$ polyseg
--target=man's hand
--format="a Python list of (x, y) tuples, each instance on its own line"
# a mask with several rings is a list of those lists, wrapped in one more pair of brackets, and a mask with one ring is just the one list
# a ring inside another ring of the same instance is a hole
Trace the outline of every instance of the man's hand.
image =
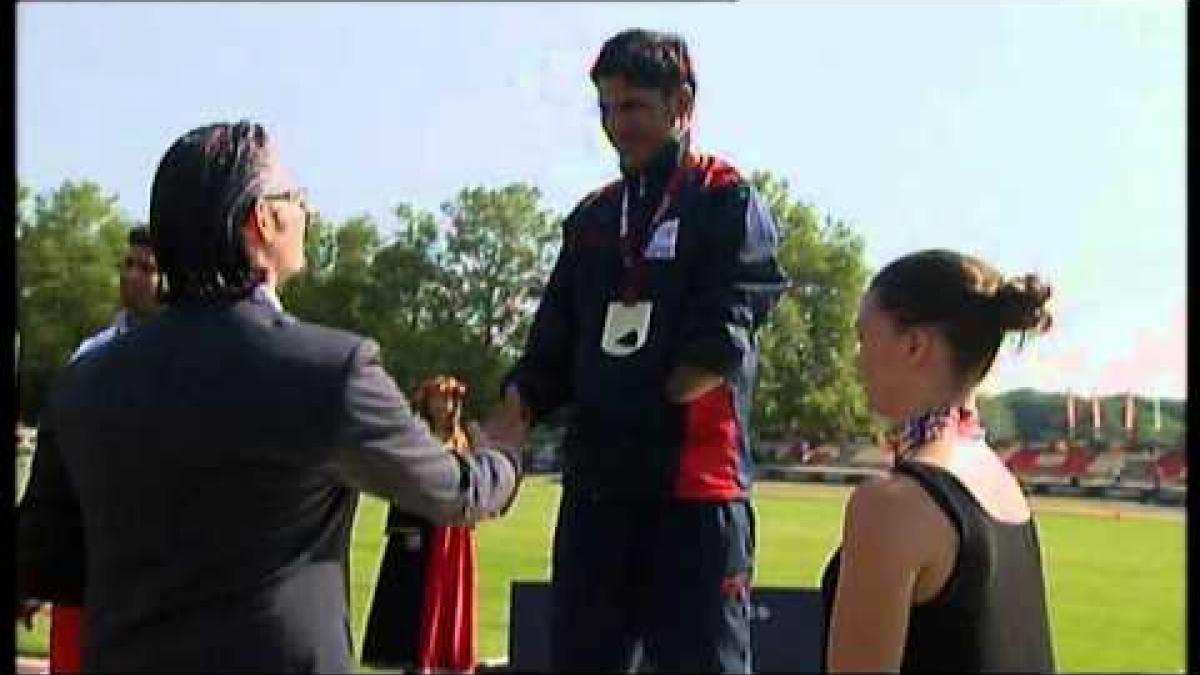
[(676, 367), (668, 378), (666, 386), (666, 393), (668, 400), (675, 403), (684, 404), (694, 401), (725, 382), (723, 377), (709, 371), (693, 366), (684, 364)]
[(33, 617), (45, 607), (42, 601), (34, 599), (25, 599), (18, 603), (16, 611), (16, 618), (18, 622), (23, 623), (27, 630), (33, 629)]
[(508, 450), (517, 450), (523, 445), (528, 434), (531, 416), (515, 385), (508, 385), (503, 401), (493, 409), (484, 423), (481, 431), (495, 448)]
[(483, 446), (483, 432), (476, 420), (469, 420), (464, 428), (468, 443), (467, 451), (474, 452)]
[[(481, 436), (485, 445), (503, 453), (513, 465), (519, 485), (524, 475), (522, 449), (529, 431), (531, 415), (521, 398), (518, 388), (510, 384), (506, 389), (503, 401), (491, 411), (481, 430)], [(500, 512), (502, 516), (512, 505), (512, 500)]]

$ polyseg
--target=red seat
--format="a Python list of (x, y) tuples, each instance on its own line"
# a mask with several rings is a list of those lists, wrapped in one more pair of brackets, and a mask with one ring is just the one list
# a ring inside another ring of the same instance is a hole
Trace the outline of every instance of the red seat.
[(1093, 454), (1085, 448), (1078, 446), (1070, 446), (1067, 451), (1067, 455), (1058, 469), (1062, 475), (1073, 477), (1080, 477), (1084, 475), (1094, 458)]
[(1007, 457), (1005, 461), (1008, 468), (1015, 473), (1023, 473), (1032, 470), (1037, 466), (1039, 453), (1031, 448), (1023, 447), (1014, 452)]
[(1185, 479), (1186, 473), (1186, 456), (1184, 452), (1177, 450), (1164, 455), (1156, 462), (1155, 467), (1156, 473), (1161, 480), (1176, 482), (1181, 482)]

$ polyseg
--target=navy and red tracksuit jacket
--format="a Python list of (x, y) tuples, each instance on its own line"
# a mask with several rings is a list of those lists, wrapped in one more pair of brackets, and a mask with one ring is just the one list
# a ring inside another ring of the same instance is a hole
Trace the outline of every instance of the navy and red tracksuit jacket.
[[(732, 166), (717, 158), (692, 153), (683, 143), (672, 140), (642, 172), (623, 171), (622, 178), (588, 195), (564, 221), (562, 246), (536, 312), (524, 353), (505, 380), (517, 385), (536, 422), (565, 405), (569, 407), (562, 451), (564, 487), (606, 496), (661, 497), (703, 501), (722, 501), (749, 497), (752, 470), (749, 442), (751, 401), (758, 365), (756, 332), (787, 285), (776, 260), (778, 233), (774, 218), (757, 192)], [(647, 339), (639, 350), (625, 357), (609, 356), (600, 347), (608, 304), (621, 300), (625, 268), (621, 256), (619, 227), (624, 191), (628, 191), (628, 228), (656, 247), (656, 256), (645, 260), (637, 299), (654, 302)], [(665, 388), (669, 373), (679, 364), (690, 364), (724, 376), (725, 383), (687, 405), (668, 401)], [(664, 189), (674, 196), (653, 235), (645, 234), (652, 214), (660, 205)]]

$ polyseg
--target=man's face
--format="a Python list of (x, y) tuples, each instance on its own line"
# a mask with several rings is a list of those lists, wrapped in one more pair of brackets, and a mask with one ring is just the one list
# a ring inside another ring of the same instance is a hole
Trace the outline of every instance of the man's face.
[(642, 169), (671, 137), (679, 122), (685, 103), (682, 92), (678, 96), (668, 97), (662, 90), (655, 88), (644, 88), (633, 85), (623, 76), (599, 78), (597, 85), (602, 124), (607, 137), (619, 154), (623, 166), (632, 169)]
[(158, 307), (157, 295), (158, 269), (155, 256), (151, 248), (141, 245), (132, 245), (128, 250), (121, 264), (119, 288), (122, 306), (137, 317), (145, 317), (155, 312)]
[(279, 282), (285, 281), (303, 269), (305, 264), (304, 241), (307, 226), (313, 214), (303, 190), (299, 189), (291, 172), (280, 162), (277, 154), (272, 153), (264, 171), (264, 197), (271, 222), (268, 226), (272, 231), (264, 245), (265, 260), (273, 269)]
[(311, 212), (301, 191), (285, 193), (278, 198), (271, 200), (271, 211), (274, 216), (275, 239), (268, 255), (275, 267), (278, 278), (281, 282), (292, 277), (303, 269), (305, 264), (304, 238)]

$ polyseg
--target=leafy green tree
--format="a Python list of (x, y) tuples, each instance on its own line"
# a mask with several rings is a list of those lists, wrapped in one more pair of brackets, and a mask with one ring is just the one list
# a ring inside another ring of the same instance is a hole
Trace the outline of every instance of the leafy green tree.
[(815, 207), (791, 200), (786, 181), (765, 173), (755, 173), (752, 180), (776, 218), (780, 231), (779, 262), (792, 285), (759, 337), (762, 364), (756, 400), (756, 419), (761, 435), (802, 437), (811, 441), (842, 440), (868, 433), (873, 427), (855, 367), (856, 334), (854, 326), (858, 303), (867, 279), (862, 239), (843, 221), (821, 216)]
[(334, 264), (331, 272), (324, 282), (325, 320), (333, 325), (349, 330), (369, 334), (373, 333), (373, 318), (367, 314), (364, 303), (374, 282), (371, 272), (373, 259), (381, 246), (381, 239), (374, 221), (368, 216), (356, 216), (345, 221), (334, 232), (335, 247), (333, 253)]
[(454, 200), (442, 205), (443, 213), (451, 220), (445, 258), (449, 296), (463, 323), (487, 350), (494, 348), (509, 358), (518, 355), (531, 320), (531, 293), (549, 272), (555, 250), (552, 245), (558, 238), (558, 220), (540, 206), (540, 190), (524, 184), (512, 184), (496, 190), (479, 187), (461, 190)]
[[(445, 245), (436, 247), (433, 262), (440, 272), (442, 311), (433, 327), (446, 339), (441, 344), (454, 347), (456, 370), (470, 381), (474, 393), (469, 402), (469, 412), (478, 412), (498, 399), (501, 378), (522, 350), (536, 304), (535, 294), (548, 276), (559, 235), (559, 219), (541, 206), (539, 189), (519, 182), (496, 189), (477, 187), (464, 189), (441, 207), (447, 222), (440, 232)], [(460, 342), (449, 339), (457, 328)]]
[[(560, 219), (541, 207), (539, 190), (523, 183), (495, 189), (477, 187), (461, 190), (435, 215), (402, 203), (393, 210), (397, 224), (386, 241), (370, 216), (356, 216), (337, 224), (317, 217), (306, 232), (306, 270), (280, 290), (286, 308), (303, 319), (359, 332), (379, 341), (387, 369), (406, 391), (427, 375), (452, 372), (470, 383), (469, 415), (478, 415), (498, 398), (500, 378), (521, 351), (536, 304), (557, 250)], [(762, 436), (803, 437), (815, 443), (877, 433), (881, 427), (870, 415), (854, 368), (855, 314), (868, 277), (861, 238), (847, 225), (789, 197), (787, 183), (765, 172), (752, 179), (780, 224), (780, 262), (793, 285), (759, 336), (762, 359), (754, 425)], [(21, 419), (34, 425), (51, 381), (81, 341), (110, 322), (118, 306), (118, 266), (132, 222), (118, 208), (117, 197), (88, 181), (65, 181), (59, 188), (40, 195), (18, 181), (16, 213), (18, 318), (18, 390)], [(1024, 389), (979, 398), (991, 442), (1052, 442), (1065, 434), (1065, 394)], [(1183, 447), (1186, 433), (1185, 401), (1165, 400), (1161, 403), (1162, 429), (1155, 429), (1152, 399), (1136, 398), (1140, 441), (1168, 449)], [(1101, 442), (1124, 440), (1122, 395), (1102, 398)], [(1091, 439), (1089, 399), (1079, 399), (1077, 439)]]
[(119, 305), (118, 266), (126, 246), (127, 231), (135, 224), (119, 210), (115, 194), (108, 194), (96, 183), (66, 181), (55, 191), (34, 196), (31, 210), (29, 188), (18, 187), (17, 257), (18, 327), (22, 348), (18, 359), (20, 416), (31, 424), (37, 417), (54, 374), (63, 367), (82, 340), (110, 323)]
[(305, 236), (305, 268), (294, 278), (285, 283), (279, 290), (280, 299), (289, 312), (305, 320), (322, 322), (329, 311), (324, 305), (323, 291), (324, 285), (332, 273), (335, 259), (336, 244), (335, 235), (336, 226), (318, 215), (307, 225)]
[(496, 189), (468, 188), (443, 204), (441, 218), (402, 203), (393, 210), (397, 223), (387, 242), (367, 217), (353, 218), (335, 227), (320, 222), (308, 236), (309, 268), (285, 291), (284, 300), (290, 310), (302, 318), (364, 333), (380, 342), (385, 366), (400, 386), (409, 390), (425, 377), (437, 373), (452, 373), (466, 380), (472, 388), (468, 413), (477, 414), (496, 400), (501, 378), (522, 348), (535, 305), (534, 294), (549, 273), (558, 236), (558, 219), (540, 205), (540, 191), (522, 183)]
[(1018, 440), (1018, 430), (1014, 416), (1003, 396), (984, 396), (980, 395), (977, 399), (981, 420), (987, 431), (987, 440), (993, 446)]
[[(1066, 392), (1042, 392), (1024, 387), (980, 399), (981, 414), (989, 429), (989, 438), (1027, 443), (1046, 443), (1063, 439), (1067, 435), (1066, 416)], [(1134, 396), (1137, 419), (1139, 444), (1173, 448), (1183, 446), (1186, 430), (1185, 401), (1163, 400), (1161, 404), (1162, 430), (1154, 429), (1153, 399)], [(1101, 428), (1094, 432), (1092, 426), (1092, 400), (1086, 397), (1077, 397), (1075, 440), (1086, 444), (1095, 439), (1101, 446), (1125, 441), (1129, 434), (1123, 427), (1124, 394), (1100, 398)]]

